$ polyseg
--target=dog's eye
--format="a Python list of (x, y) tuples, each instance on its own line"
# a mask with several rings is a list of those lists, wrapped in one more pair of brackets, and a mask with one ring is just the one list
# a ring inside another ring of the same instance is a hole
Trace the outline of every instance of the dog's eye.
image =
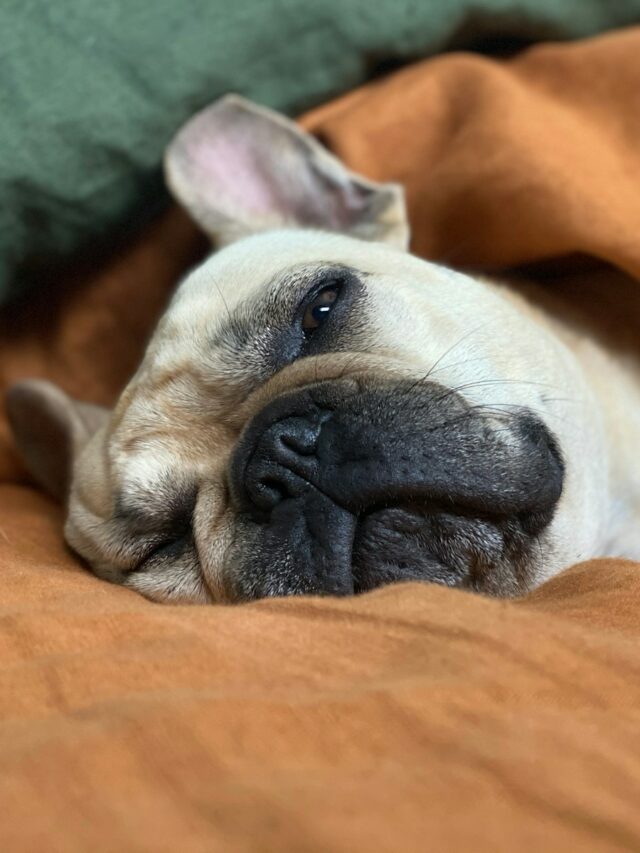
[(315, 330), (319, 328), (326, 319), (331, 311), (336, 301), (340, 291), (340, 286), (337, 282), (320, 290), (306, 307), (302, 321), (302, 327), (306, 336), (310, 336)]
[(178, 559), (182, 556), (186, 549), (192, 542), (192, 537), (190, 533), (186, 533), (178, 535), (173, 538), (162, 539), (148, 550), (144, 555), (129, 571), (131, 573), (135, 572), (146, 571), (150, 568), (155, 566), (162, 561), (174, 561)]

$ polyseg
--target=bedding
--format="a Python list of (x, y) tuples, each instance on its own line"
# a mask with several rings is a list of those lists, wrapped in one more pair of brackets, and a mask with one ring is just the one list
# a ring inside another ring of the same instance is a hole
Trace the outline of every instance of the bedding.
[[(212, 850), (355, 850), (594, 851), (637, 850), (640, 846), (640, 565), (608, 558), (577, 565), (519, 601), (499, 601), (430, 585), (399, 584), (354, 599), (269, 599), (242, 607), (160, 606), (92, 577), (62, 544), (62, 510), (31, 486), (2, 423), (0, 450), (0, 849), (13, 851)], [(352, 167), (377, 180), (401, 180), (407, 184), (416, 251), (434, 260), (531, 279), (583, 311), (622, 347), (638, 349), (640, 251), (636, 194), (640, 28), (568, 45), (543, 45), (501, 62), (463, 53), (437, 58), (398, 72), (308, 114), (301, 119)], [(47, 376), (81, 398), (109, 404), (129, 377), (176, 280), (207, 248), (182, 211), (170, 209), (106, 263), (78, 270), (55, 290), (5, 308), (0, 317), (0, 383), (31, 375)]]
[(0, 301), (23, 294), (28, 287), (53, 289), (68, 265), (106, 251), (116, 237), (149, 219), (166, 201), (160, 174), (161, 151), (180, 125), (200, 107), (231, 90), (290, 113), (327, 99), (398, 63), (458, 46), (499, 49), (533, 40), (579, 37), (640, 20), (640, 0), (562, 0), (422, 0), (349, 1), (253, 0), (233, 4), (219, 0), (101, 0), (65, 0), (64, 4), (35, 0), (5, 0), (0, 6), (0, 151)]

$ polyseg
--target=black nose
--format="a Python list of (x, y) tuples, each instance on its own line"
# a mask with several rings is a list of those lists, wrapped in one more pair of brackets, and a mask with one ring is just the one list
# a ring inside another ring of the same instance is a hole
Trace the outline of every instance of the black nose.
[(257, 517), (270, 512), (283, 500), (301, 498), (311, 487), (310, 483), (318, 472), (317, 445), (323, 423), (330, 417), (330, 413), (313, 407), (303, 415), (289, 416), (268, 425), (257, 438), (249, 458), (243, 458), (244, 454), (239, 455), (239, 466), (235, 467), (237, 494), (243, 496), (247, 509)]
[(356, 515), (375, 505), (409, 502), (453, 507), (462, 512), (503, 516), (549, 512), (558, 500), (563, 484), (563, 463), (546, 428), (528, 413), (501, 424), (499, 429), (475, 415), (466, 402), (447, 393), (444, 405), (442, 388), (428, 388), (404, 398), (396, 387), (371, 389), (358, 393), (338, 382), (324, 382), (274, 400), (255, 417), (239, 443), (230, 469), (231, 496), (240, 509), (263, 516), (285, 499), (298, 498), (313, 487)]
[[(475, 553), (489, 537), (478, 533), (481, 524), (500, 530), (513, 518), (524, 536), (534, 537), (549, 523), (563, 485), (563, 462), (547, 429), (527, 412), (498, 424), (478, 414), (463, 399), (436, 385), (356, 383), (344, 381), (318, 383), (273, 400), (253, 418), (239, 441), (228, 471), (231, 499), (242, 529), (236, 539), (244, 541), (235, 574), (241, 587), (248, 576), (252, 580), (242, 597), (299, 592), (349, 593), (353, 591), (354, 543), (358, 529), (373, 529), (371, 519), (393, 507), (416, 509), (423, 518), (458, 517), (458, 522), (446, 522), (451, 549), (442, 547), (438, 560), (446, 566), (451, 562), (450, 552), (465, 550), (467, 563), (472, 560), (470, 536), (464, 533), (472, 518), (480, 521), (474, 525)], [(376, 549), (388, 546), (399, 553), (401, 533), (380, 524), (375, 527)], [(444, 535), (439, 529), (429, 534), (402, 533), (412, 541), (411, 547), (434, 550)], [(395, 568), (388, 559), (375, 575), (385, 581), (403, 576), (397, 568), (410, 563), (403, 557)]]

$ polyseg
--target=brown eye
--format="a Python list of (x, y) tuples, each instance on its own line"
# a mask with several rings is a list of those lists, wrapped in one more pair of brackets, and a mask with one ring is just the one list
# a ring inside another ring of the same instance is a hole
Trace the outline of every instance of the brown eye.
[(331, 311), (339, 293), (339, 285), (335, 284), (322, 289), (307, 306), (302, 321), (302, 328), (308, 336), (321, 326)]

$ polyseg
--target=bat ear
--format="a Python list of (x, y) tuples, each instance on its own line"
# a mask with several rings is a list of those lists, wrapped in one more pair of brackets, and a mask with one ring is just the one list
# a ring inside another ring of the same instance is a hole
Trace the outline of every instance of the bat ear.
[(54, 384), (43, 380), (24, 380), (13, 385), (8, 391), (6, 397), (6, 406), (10, 424), (16, 444), (30, 473), (39, 484), (58, 500), (64, 501), (68, 494), (74, 461), (77, 455), (91, 437), (108, 419), (109, 411), (102, 407), (75, 401)]
[(374, 183), (350, 171), (313, 137), (279, 114), (230, 94), (201, 111), (180, 130), (165, 152), (165, 170), (167, 182), (175, 197), (217, 244), (227, 244), (252, 233), (284, 227), (311, 228), (345, 233), (365, 240), (382, 241), (406, 250), (410, 239), (403, 190), (399, 185)]

